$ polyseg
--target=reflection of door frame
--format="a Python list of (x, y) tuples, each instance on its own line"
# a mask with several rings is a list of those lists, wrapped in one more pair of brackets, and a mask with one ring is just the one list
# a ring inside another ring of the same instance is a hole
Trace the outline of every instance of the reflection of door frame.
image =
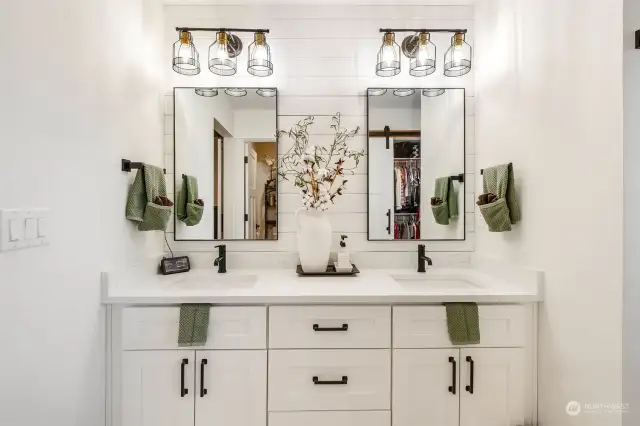
[(216, 165), (217, 175), (217, 196), (214, 202), (214, 240), (224, 239), (224, 209), (223, 211), (224, 201), (224, 137), (216, 131), (214, 129), (214, 136), (217, 146), (216, 156), (218, 161)]
[[(256, 219), (255, 204), (250, 202), (252, 190), (256, 191), (257, 167), (257, 161), (258, 163), (257, 153), (252, 145), (252, 141), (245, 141), (245, 155), (244, 159), (245, 173), (245, 183), (244, 187), (245, 191), (244, 204), (244, 217), (245, 221), (244, 225), (244, 239), (257, 239), (255, 227)], [(249, 157), (253, 157), (256, 166), (253, 172), (253, 182), (249, 182), (249, 173), (250, 169), (253, 165), (250, 161)]]

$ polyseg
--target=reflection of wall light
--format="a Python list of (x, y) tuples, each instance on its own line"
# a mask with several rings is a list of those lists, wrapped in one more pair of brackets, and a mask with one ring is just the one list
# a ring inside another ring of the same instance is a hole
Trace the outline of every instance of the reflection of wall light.
[(387, 90), (388, 89), (375, 88), (377, 89), (368, 89), (368, 94), (371, 96), (380, 96), (386, 94)]
[(423, 96), (430, 97), (436, 97), (441, 95), (445, 93), (445, 89), (440, 88), (438, 89), (423, 89), (422, 94)]
[(218, 90), (213, 88), (195, 88), (195, 93), (200, 96), (207, 97), (213, 97), (218, 95)]
[(273, 88), (259, 88), (261, 89), (257, 89), (256, 93), (259, 95), (263, 97), (272, 97), (276, 96), (277, 92), (277, 89)]
[(395, 89), (393, 93), (395, 96), (404, 97), (413, 95), (415, 93), (415, 89)]
[(242, 97), (247, 95), (247, 91), (245, 89), (241, 88), (228, 88), (224, 90), (226, 94), (233, 97)]

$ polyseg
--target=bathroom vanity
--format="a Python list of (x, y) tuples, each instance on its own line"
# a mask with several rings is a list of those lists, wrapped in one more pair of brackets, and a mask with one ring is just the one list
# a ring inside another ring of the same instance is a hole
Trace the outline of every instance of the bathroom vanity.
[[(369, 270), (354, 278), (299, 278), (291, 271), (252, 271), (218, 274), (213, 270), (196, 270), (180, 276), (149, 276), (133, 271), (103, 275), (103, 302), (107, 304), (109, 367), (108, 407), (111, 426), (175, 426), (223, 424), (238, 426), (322, 426), (326, 425), (411, 426), (418, 424), (455, 426), (513, 426), (534, 424), (536, 417), (536, 330), (537, 302), (541, 301), (540, 276), (536, 272), (496, 274), (479, 268), (462, 269), (431, 269), (426, 272)], [(448, 337), (444, 302), (470, 301), (479, 303), (481, 345), (453, 346)], [(177, 347), (180, 303), (212, 303), (206, 346), (187, 348)]]

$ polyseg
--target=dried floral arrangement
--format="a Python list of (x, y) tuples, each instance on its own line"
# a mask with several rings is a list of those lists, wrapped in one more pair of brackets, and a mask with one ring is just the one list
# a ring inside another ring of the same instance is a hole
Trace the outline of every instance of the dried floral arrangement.
[(350, 149), (347, 142), (359, 132), (359, 126), (354, 131), (341, 128), (340, 112), (333, 116), (331, 127), (335, 133), (334, 139), (330, 147), (310, 145), (309, 129), (314, 123), (314, 117), (310, 116), (300, 121), (289, 130), (278, 132), (278, 139), (286, 135), (293, 140), (293, 145), (282, 157), (278, 170), (278, 175), (285, 180), (293, 180), (295, 186), (299, 188), (302, 199), (302, 206), (305, 210), (314, 209), (321, 211), (328, 210), (330, 203), (334, 203), (334, 198), (345, 193), (347, 180), (344, 175), (353, 175), (355, 170), (358, 166), (361, 158), (364, 154), (364, 150), (358, 151)]

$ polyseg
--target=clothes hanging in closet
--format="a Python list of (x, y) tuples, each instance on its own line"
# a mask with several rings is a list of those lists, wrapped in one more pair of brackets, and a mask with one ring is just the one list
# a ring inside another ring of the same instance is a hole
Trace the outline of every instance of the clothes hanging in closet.
[(395, 161), (395, 179), (394, 183), (395, 201), (395, 207), (396, 211), (401, 211), (404, 209), (414, 209), (420, 207), (420, 160), (399, 159)]

